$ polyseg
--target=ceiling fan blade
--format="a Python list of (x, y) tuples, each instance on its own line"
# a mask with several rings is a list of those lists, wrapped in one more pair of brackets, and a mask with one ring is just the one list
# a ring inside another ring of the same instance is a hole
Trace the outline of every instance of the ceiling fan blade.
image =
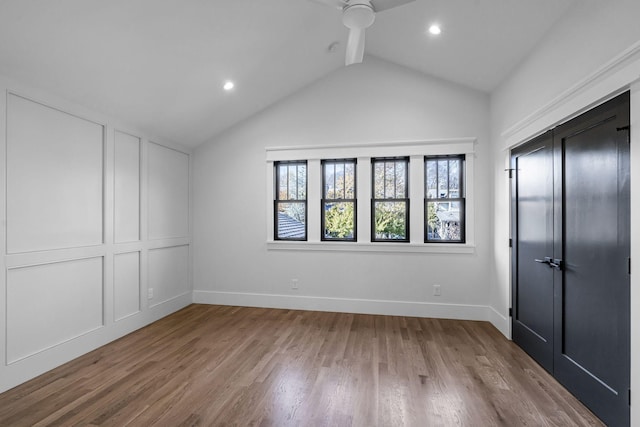
[(355, 63), (360, 63), (363, 61), (365, 38), (365, 29), (356, 29), (350, 29), (348, 39), (346, 50), (346, 56), (345, 65), (348, 66)]
[(347, 1), (345, 0), (312, 0), (312, 1), (340, 10), (342, 10), (347, 3)]
[(369, 0), (375, 12), (379, 12), (396, 7), (404, 5), (411, 2), (416, 0)]

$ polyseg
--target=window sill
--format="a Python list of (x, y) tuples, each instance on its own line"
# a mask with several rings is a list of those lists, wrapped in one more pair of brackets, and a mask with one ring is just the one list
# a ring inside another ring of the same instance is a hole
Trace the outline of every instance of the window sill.
[(269, 240), (267, 243), (267, 250), (298, 251), (316, 251), (339, 252), (366, 252), (389, 253), (420, 253), (451, 254), (470, 254), (475, 252), (475, 245), (471, 244), (439, 243), (432, 243), (428, 244), (420, 243), (403, 243), (399, 242), (395, 243), (377, 242), (321, 242), (279, 241)]

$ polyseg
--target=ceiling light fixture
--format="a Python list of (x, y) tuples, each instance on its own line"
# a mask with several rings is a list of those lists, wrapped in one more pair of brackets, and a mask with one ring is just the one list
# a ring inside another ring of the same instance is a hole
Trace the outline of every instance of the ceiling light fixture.
[(434, 24), (430, 26), (428, 30), (430, 34), (435, 35), (440, 35), (442, 31), (440, 26), (436, 24)]
[(232, 81), (226, 81), (223, 86), (223, 88), (225, 91), (229, 91), (233, 89), (235, 85), (234, 84)]

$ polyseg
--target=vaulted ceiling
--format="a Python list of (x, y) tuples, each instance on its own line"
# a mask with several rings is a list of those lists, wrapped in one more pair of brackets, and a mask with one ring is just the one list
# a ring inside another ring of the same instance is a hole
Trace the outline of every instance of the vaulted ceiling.
[[(343, 66), (347, 32), (342, 23), (340, 11), (311, 0), (1, 0), (0, 5), (0, 73), (24, 83), (49, 91), (85, 106), (124, 120), (148, 133), (194, 147), (265, 108)], [(417, 0), (412, 3), (379, 13), (366, 34), (365, 63), (370, 55), (481, 91), (490, 92), (526, 57), (559, 17), (569, 9), (576, 0)], [(439, 23), (443, 31), (437, 38), (426, 32), (431, 23)], [(236, 87), (225, 92), (221, 87), (226, 80), (234, 80)]]

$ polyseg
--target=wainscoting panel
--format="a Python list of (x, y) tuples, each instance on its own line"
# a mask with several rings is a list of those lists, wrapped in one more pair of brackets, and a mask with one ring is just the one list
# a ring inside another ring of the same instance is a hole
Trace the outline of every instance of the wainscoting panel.
[(10, 364), (29, 356), (60, 344), (103, 326), (103, 257), (93, 258), (14, 268), (7, 270), (7, 363)]
[(149, 288), (153, 289), (153, 297), (150, 301), (150, 306), (154, 306), (179, 296), (190, 291), (189, 282), (189, 245), (171, 247), (149, 250), (148, 257), (149, 272), (148, 275), (148, 284)]
[(140, 252), (131, 252), (131, 253), (114, 254), (114, 320), (117, 321), (139, 312), (140, 310)]
[(128, 128), (123, 120), (106, 116), (53, 95), (9, 81), (0, 74), (0, 212), (6, 212), (6, 227), (0, 227), (0, 327), (0, 393), (159, 319), (192, 303), (190, 261), (190, 150), (176, 143), (164, 140), (152, 143), (140, 129)]
[(7, 104), (7, 253), (16, 253), (95, 245), (103, 243), (103, 154), (104, 126), (9, 93)]
[(148, 143), (148, 238), (153, 239), (184, 237), (189, 235), (189, 156), (182, 152), (153, 143)]
[(140, 236), (140, 138), (115, 130), (114, 143), (114, 243), (120, 243), (138, 241)]

